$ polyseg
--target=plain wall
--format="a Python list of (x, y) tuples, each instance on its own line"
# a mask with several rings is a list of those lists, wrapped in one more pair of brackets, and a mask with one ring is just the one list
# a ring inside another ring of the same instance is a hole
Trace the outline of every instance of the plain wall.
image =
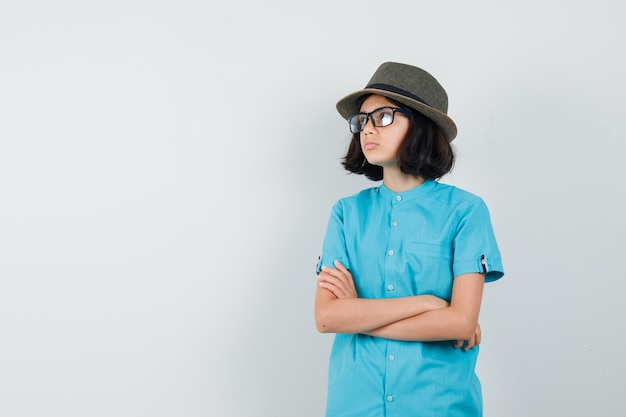
[(323, 416), (328, 355), (333, 336), (317, 334), (313, 321), (314, 271), (331, 205), (339, 198), (376, 184), (343, 171), (339, 163), (349, 139), (347, 125), (334, 110), (337, 99), (364, 86), (380, 63), (391, 60), (418, 65), (434, 74), (449, 92), (451, 116), (459, 126), (456, 169), (442, 180), (481, 195), (489, 206), (505, 264), (506, 277), (486, 287), (480, 322), (484, 333), (478, 370), (483, 386), (486, 417), (626, 415), (623, 395), (625, 366), (622, 298), (626, 288), (623, 262), (626, 245), (624, 169), (626, 89), (626, 5), (620, 1), (314, 1), (251, 1), (228, 2), (127, 0), (102, 2), (60, 1), (2, 1), (0, 11), (0, 415), (8, 417), (43, 416)]

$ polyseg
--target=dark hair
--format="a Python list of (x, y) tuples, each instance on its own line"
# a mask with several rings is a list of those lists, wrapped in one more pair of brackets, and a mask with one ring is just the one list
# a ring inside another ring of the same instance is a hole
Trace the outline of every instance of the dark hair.
[[(431, 120), (415, 110), (402, 105), (393, 100), (388, 99), (397, 106), (410, 111), (412, 115), (408, 131), (398, 151), (398, 165), (401, 171), (406, 174), (427, 179), (439, 179), (452, 170), (455, 158), (453, 148), (444, 136), (440, 128)], [(342, 163), (345, 169), (352, 173), (365, 175), (369, 179), (375, 181), (383, 180), (383, 167), (370, 164), (366, 159), (362, 151), (360, 143), (360, 133), (354, 134)], [(359, 108), (367, 96), (363, 96), (357, 104)]]

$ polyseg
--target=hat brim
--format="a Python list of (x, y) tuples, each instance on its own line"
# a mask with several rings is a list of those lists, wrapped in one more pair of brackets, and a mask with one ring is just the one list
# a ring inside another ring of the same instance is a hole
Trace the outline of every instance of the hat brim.
[(457, 134), (457, 127), (453, 120), (446, 114), (417, 100), (395, 93), (374, 88), (366, 88), (352, 93), (338, 101), (336, 107), (341, 116), (346, 120), (360, 111), (357, 107), (357, 103), (362, 96), (366, 95), (375, 94), (390, 98), (411, 108), (417, 111), (430, 119), (440, 127), (445, 138), (451, 143)]

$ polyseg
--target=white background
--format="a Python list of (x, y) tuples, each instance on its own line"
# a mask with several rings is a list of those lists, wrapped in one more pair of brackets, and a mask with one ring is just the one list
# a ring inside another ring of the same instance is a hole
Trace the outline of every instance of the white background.
[(451, 96), (449, 113), (459, 126), (456, 170), (443, 179), (482, 196), (488, 203), (505, 264), (506, 277), (486, 287), (481, 320), (484, 336), (478, 370), (484, 388), (485, 416), (624, 416), (624, 256), (626, 245), (624, 166), (626, 119), (626, 7), (622, 1), (326, 1), (305, 2), (275, 1), (1, 1), (0, 6), (0, 416), (44, 416), (323, 416), (330, 336), (317, 334), (313, 322), (314, 270), (331, 204), (337, 199), (373, 184), (341, 170), (340, 162), (350, 134), (334, 107), (340, 97), (364, 86), (380, 62), (397, 61), (421, 66), (436, 76)]

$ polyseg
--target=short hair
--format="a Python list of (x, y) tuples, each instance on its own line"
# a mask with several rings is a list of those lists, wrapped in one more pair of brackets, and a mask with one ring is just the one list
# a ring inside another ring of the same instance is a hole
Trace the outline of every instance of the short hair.
[[(452, 170), (455, 159), (454, 150), (443, 134), (440, 128), (430, 119), (413, 109), (400, 104), (393, 100), (386, 98), (400, 108), (410, 111), (412, 115), (407, 133), (398, 150), (398, 166), (403, 173), (428, 180), (441, 178)], [(360, 144), (360, 133), (354, 133), (347, 152), (342, 162), (345, 169), (352, 173), (365, 175), (369, 180), (378, 181), (383, 180), (383, 170), (381, 166), (373, 165), (366, 160)], [(358, 104), (359, 108), (368, 96), (363, 96)]]

